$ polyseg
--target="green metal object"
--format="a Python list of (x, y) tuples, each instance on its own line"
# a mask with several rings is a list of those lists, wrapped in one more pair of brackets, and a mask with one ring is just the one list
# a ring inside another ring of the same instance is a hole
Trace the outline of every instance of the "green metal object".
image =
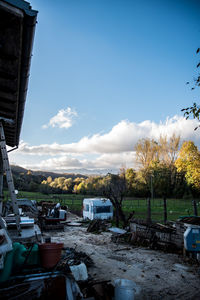
[(39, 254), (38, 245), (34, 244), (32, 247), (27, 249), (24, 245), (21, 244), (16, 242), (17, 243), (13, 243), (13, 250), (12, 250), (6, 254), (4, 261), (4, 268), (0, 273), (0, 283), (7, 281), (9, 279), (13, 272), (18, 272), (27, 266), (38, 265), (39, 265), (40, 261), (39, 258)]

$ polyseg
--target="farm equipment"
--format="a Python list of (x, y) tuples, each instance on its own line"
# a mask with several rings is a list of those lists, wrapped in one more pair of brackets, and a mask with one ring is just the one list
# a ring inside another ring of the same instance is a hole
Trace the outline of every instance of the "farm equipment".
[(63, 230), (64, 228), (64, 224), (67, 218), (67, 208), (68, 207), (64, 206), (61, 207), (60, 203), (54, 204), (56, 203), (48, 202), (43, 202), (41, 208), (40, 217), (39, 215), (39, 220), (41, 228), (43, 231), (54, 230)]
[[(36, 202), (35, 200), (31, 200), (24, 198), (22, 199), (17, 199), (17, 203), (19, 208), (19, 211), (25, 215), (31, 218), (33, 218), (37, 220), (39, 212), (37, 207)], [(3, 208), (3, 215), (6, 216), (11, 213), (12, 209), (12, 202), (10, 201), (8, 201), (4, 203)]]

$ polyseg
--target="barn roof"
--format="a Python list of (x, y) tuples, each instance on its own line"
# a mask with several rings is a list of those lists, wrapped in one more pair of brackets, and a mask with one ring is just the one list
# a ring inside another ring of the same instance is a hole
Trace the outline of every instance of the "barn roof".
[(4, 124), (4, 129), (6, 140), (6, 144), (12, 147), (18, 146), (24, 112), (24, 108), (26, 99), (28, 84), (31, 57), (33, 41), (37, 15), (37, 11), (33, 10), (28, 2), (21, 0), (0, 0), (0, 119)]

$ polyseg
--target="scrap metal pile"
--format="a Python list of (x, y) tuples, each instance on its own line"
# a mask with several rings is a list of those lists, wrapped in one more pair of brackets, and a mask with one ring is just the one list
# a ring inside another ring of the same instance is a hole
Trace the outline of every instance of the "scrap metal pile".
[[(43, 231), (51, 230), (63, 230), (65, 226), (87, 226), (87, 231), (95, 234), (103, 231), (110, 230), (111, 222), (104, 220), (95, 220), (89, 223), (85, 221), (78, 223), (67, 221), (67, 211), (59, 203), (47, 202), (37, 202), (33, 200), (23, 199), (17, 200), (20, 213), (22, 235), (17, 234), (16, 222), (12, 212), (12, 203), (9, 201), (4, 203), (3, 211), (6, 229), (0, 229), (0, 289), (1, 299), (9, 299), (13, 298), (20, 299), (25, 296), (31, 299), (43, 299), (43, 297), (50, 299), (54, 299), (59, 296), (59, 299), (86, 299), (91, 296), (94, 299), (112, 299), (114, 294), (114, 288), (110, 281), (98, 282), (93, 278), (88, 275), (88, 269), (93, 266), (93, 259), (83, 252), (79, 252), (72, 248), (66, 247), (61, 243), (55, 243), (51, 242), (51, 238), (42, 237)], [(120, 236), (123, 232), (115, 232), (114, 229), (113, 236)], [(59, 293), (56, 294), (56, 286), (59, 286)], [(27, 236), (27, 231), (34, 233)], [(37, 225), (37, 232), (34, 230)]]
[(162, 225), (164, 224), (154, 223), (149, 224), (142, 220), (137, 220), (135, 219), (130, 222), (130, 226), (132, 234), (132, 243), (150, 247), (152, 249), (160, 249), (175, 252), (173, 251), (178, 251), (183, 248), (183, 236), (182, 232), (178, 231), (174, 225), (175, 224)]
[[(10, 229), (8, 225), (8, 230), (0, 229), (0, 256), (4, 258), (0, 263), (0, 289), (1, 299), (21, 299), (25, 296), (31, 299), (42, 299), (46, 297), (53, 299), (58, 296), (60, 300), (69, 299), (71, 300), (92, 298), (93, 299), (113, 299), (114, 293), (114, 287), (111, 281), (97, 281), (89, 275), (90, 268), (94, 267), (94, 263), (90, 256), (69, 246), (68, 248), (61, 242), (55, 243), (51, 241), (52, 231), (48, 234), (45, 233), (42, 242), (42, 235), (33, 242), (27, 242), (27, 238), (20, 242), (15, 242), (9, 238)], [(156, 223), (147, 224), (144, 220), (131, 220), (129, 228), (123, 229), (112, 226), (109, 220), (77, 221), (76, 222), (65, 220), (63, 226), (84, 226), (87, 234), (91, 233), (94, 235), (106, 231), (111, 233), (111, 241), (115, 242), (118, 244), (125, 243), (125, 246), (115, 250), (116, 252), (126, 250), (130, 250), (131, 244), (137, 246), (138, 244), (152, 248), (170, 251), (174, 250), (176, 245), (177, 249), (182, 249), (183, 245), (183, 234), (187, 225), (187, 221), (191, 223), (199, 224), (200, 221), (198, 217), (187, 217), (179, 220), (175, 223), (170, 223), (167, 225)], [(35, 216), (34, 220), (39, 226), (41, 218), (49, 218), (54, 223), (54, 218), (58, 219), (60, 215), (59, 210), (62, 211), (62, 207), (56, 203), (50, 202), (42, 202), (37, 204), (33, 201), (20, 199), (19, 207), (21, 210), (21, 215), (25, 216), (32, 213), (31, 217)], [(4, 209), (7, 213), (7, 217), (9, 217), (9, 209)], [(56, 292), (56, 287), (59, 287), (59, 292)], [(47, 224), (53, 226), (56, 224)], [(5, 207), (9, 207), (8, 203)]]
[(57, 298), (62, 300), (67, 299), (71, 300), (80, 299), (86, 299), (89, 297), (94, 297), (91, 299), (112, 299), (114, 294), (114, 287), (109, 281), (103, 282), (98, 282), (88, 276), (88, 268), (94, 265), (91, 258), (83, 252), (78, 252), (72, 248), (65, 248), (62, 243), (34, 243), (25, 246), (21, 243), (12, 243), (5, 231), (0, 231), (0, 250), (0, 254), (4, 256), (3, 268), (0, 271), (0, 291), (1, 299), (21, 299), (25, 297), (31, 299), (53, 299)]
[(64, 226), (65, 222), (67, 219), (67, 207), (65, 206), (61, 206), (60, 203), (46, 202), (41, 202), (38, 204), (39, 216), (40, 217), (38, 217), (41, 230), (43, 231), (56, 230), (64, 230)]
[[(151, 222), (150, 224), (142, 220), (135, 219), (131, 220), (130, 224), (130, 228), (132, 233), (131, 242), (136, 245), (140, 245), (149, 247), (156, 250), (156, 249), (163, 250), (169, 252), (173, 252), (182, 253), (182, 250), (185, 255), (184, 238), (184, 234), (188, 227), (199, 227), (200, 223), (200, 217), (194, 216), (187, 216), (180, 218), (175, 222), (169, 222), (165, 225), (159, 223), (155, 223)], [(199, 238), (197, 236), (197, 241)]]

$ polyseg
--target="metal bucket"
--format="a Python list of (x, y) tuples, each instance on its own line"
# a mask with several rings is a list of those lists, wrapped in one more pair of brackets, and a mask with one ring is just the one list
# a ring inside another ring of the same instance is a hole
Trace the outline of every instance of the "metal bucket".
[(135, 288), (135, 283), (133, 281), (125, 279), (116, 279), (115, 282), (115, 300), (134, 300)]

